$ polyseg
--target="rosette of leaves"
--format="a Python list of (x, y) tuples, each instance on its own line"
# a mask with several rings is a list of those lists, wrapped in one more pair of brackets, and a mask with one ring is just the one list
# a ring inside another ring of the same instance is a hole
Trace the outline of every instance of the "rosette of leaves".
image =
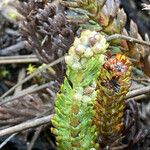
[[(116, 33), (120, 33), (125, 25), (126, 21), (126, 15), (124, 11), (124, 10), (119, 8), (119, 0), (98, 0), (100, 1), (94, 0), (73, 0), (75, 1), (67, 0), (62, 0), (61, 4), (62, 3), (65, 6), (78, 13), (78, 18), (80, 18), (80, 16), (83, 16), (85, 21), (89, 20), (93, 20), (98, 24), (101, 26), (101, 30), (109, 35)], [(67, 17), (71, 18), (75, 18), (70, 14), (72, 13), (68, 13), (70, 16)]]
[(65, 16), (63, 12), (63, 7), (62, 7), (57, 3), (51, 3), (47, 1), (43, 0), (41, 1), (29, 0), (28, 2), (20, 3), (19, 7), (17, 8), (19, 12), (24, 16), (23, 20), (21, 20), (20, 25), (20, 32), (22, 36), (22, 37), (26, 39), (28, 43), (28, 48), (29, 48), (34, 51), (37, 56), (42, 62), (47, 63), (51, 62), (60, 57), (64, 55), (69, 48), (72, 43), (74, 39), (74, 36), (76, 29), (74, 26), (67, 21)]
[(72, 46), (70, 47), (69, 52), (65, 59), (67, 64), (67, 73), (66, 71), (67, 76), (65, 79), (60, 91), (56, 98), (55, 109), (56, 113), (52, 119), (52, 123), (55, 128), (52, 128), (52, 132), (56, 135), (56, 138), (58, 149), (63, 150), (72, 150), (76, 149), (81, 150), (98, 149), (98, 145), (96, 141), (97, 139), (97, 128), (93, 123), (93, 119), (95, 115), (95, 110), (93, 109), (96, 98), (96, 90), (95, 81), (99, 74), (99, 70), (104, 62), (105, 54), (108, 45), (104, 36), (99, 33), (94, 31), (87, 30), (82, 32), (80, 37), (76, 38)]
[(117, 139), (121, 132), (123, 128), (123, 117), (125, 105), (124, 99), (129, 89), (130, 85), (130, 81), (131, 67), (130, 63), (127, 58), (123, 55), (119, 53), (113, 57), (109, 59), (105, 62), (103, 66), (100, 70), (100, 73), (98, 78), (96, 82), (97, 88), (97, 100), (95, 101), (95, 105), (94, 107), (97, 113), (94, 122), (98, 128), (99, 130), (100, 139), (100, 143), (105, 144), (102, 146), (106, 146), (108, 145), (116, 139)]
[[(127, 18), (126, 14), (122, 8), (120, 6), (120, 1), (118, 0), (66, 0), (61, 0), (61, 4), (67, 8), (68, 8), (67, 13), (67, 19), (73, 22), (75, 21), (79, 23), (79, 25), (83, 27), (83, 23), (84, 24), (84, 28), (89, 28), (89, 24), (86, 23), (89, 22), (92, 24), (90, 27), (95, 28), (94, 29), (102, 32), (109, 36), (110, 35), (116, 34), (120, 34), (136, 38), (139, 40), (143, 41), (143, 39), (139, 33), (138, 30), (137, 25), (131, 20), (130, 24), (130, 28), (128, 32), (125, 28), (125, 26)], [(136, 66), (140, 67), (142, 66), (145, 73), (149, 76), (150, 76), (149, 70), (150, 66), (145, 64), (149, 64), (148, 60), (149, 52), (147, 55), (147, 51), (148, 47), (146, 47), (140, 44), (138, 44), (134, 42), (125, 40), (126, 39), (116, 38), (118, 39), (113, 39), (110, 41), (110, 46), (119, 46), (121, 51), (125, 54), (132, 59), (132, 61)]]

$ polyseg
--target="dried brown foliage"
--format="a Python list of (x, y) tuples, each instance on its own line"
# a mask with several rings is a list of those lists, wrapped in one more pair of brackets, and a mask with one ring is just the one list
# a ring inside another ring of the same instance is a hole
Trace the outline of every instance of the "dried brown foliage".
[(42, 62), (47, 63), (51, 62), (56, 59), (64, 55), (69, 48), (72, 43), (74, 39), (75, 33), (74, 35), (74, 30), (70, 23), (67, 21), (63, 12), (63, 8), (60, 7), (54, 4), (49, 3), (45, 1), (42, 3), (35, 2), (34, 0), (29, 0), (26, 4), (26, 2), (20, 4), (20, 7), (18, 7), (18, 10), (24, 17), (20, 24), (20, 32), (25, 39), (26, 39), (28, 43), (28, 47), (34, 51)]
[[(20, 23), (20, 29), (19, 29), (23, 39), (24, 39), (28, 42), (27, 47), (34, 52), (41, 61), (45, 63), (49, 63), (64, 55), (67, 51), (71, 45), (75, 37), (78, 33), (78, 27), (83, 28), (83, 24), (87, 24), (92, 20), (96, 22), (100, 26), (99, 31), (103, 33), (107, 37), (116, 33), (124, 35), (133, 37), (142, 41), (145, 40), (149, 42), (149, 38), (145, 35), (145, 39), (139, 34), (137, 25), (131, 19), (129, 30), (125, 29), (126, 19), (126, 14), (122, 8), (121, 8), (118, 0), (104, 0), (100, 1), (94, 0), (73, 0), (75, 1), (67, 0), (61, 1), (61, 3), (55, 2), (50, 3), (46, 0), (39, 1), (31, 0), (27, 1), (29, 2), (20, 3), (20, 6), (17, 8), (23, 17)], [(58, 85), (53, 90), (49, 89), (50, 94), (46, 93), (45, 94), (45, 90), (38, 93), (30, 94), (11, 102), (4, 105), (0, 106), (0, 121), (1, 129), (10, 126), (14, 125), (32, 118), (39, 117), (39, 116), (53, 113), (55, 94), (58, 92), (60, 83), (64, 77), (64, 72), (65, 64), (59, 64), (53, 69), (58, 73), (55, 75), (50, 75), (44, 74), (51, 80), (55, 80)], [(149, 123), (149, 113), (142, 117), (144, 110), (140, 110), (140, 106), (138, 106), (138, 103), (131, 103), (127, 103), (126, 112), (124, 120), (125, 128), (124, 132), (118, 136), (115, 142), (111, 143), (109, 149), (135, 149), (138, 147), (146, 149), (149, 145), (149, 131), (147, 131)], [(121, 49), (123, 53), (130, 57), (134, 65), (143, 68), (144, 72), (150, 77), (150, 48), (134, 42), (121, 39), (115, 39), (110, 42), (110, 46), (117, 46)], [(141, 124), (141, 118), (145, 121)], [(87, 6), (91, 3), (91, 7)], [(81, 8), (80, 12), (77, 8)], [(84, 26), (84, 28), (88, 28), (88, 26)], [(146, 10), (148, 7), (145, 4)], [(74, 14), (76, 15), (74, 19)], [(145, 124), (146, 126), (142, 125)]]

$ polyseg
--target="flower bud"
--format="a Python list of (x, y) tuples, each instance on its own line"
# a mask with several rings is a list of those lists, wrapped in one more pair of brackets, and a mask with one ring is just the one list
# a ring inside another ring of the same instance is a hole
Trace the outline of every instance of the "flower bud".
[(92, 57), (94, 53), (93, 52), (91, 49), (92, 48), (87, 48), (84, 53), (84, 56), (87, 58)]
[(73, 56), (69, 55), (65, 57), (65, 61), (67, 65), (68, 64), (70, 66), (73, 64), (74, 60)]
[(82, 102), (85, 102), (86, 103), (91, 101), (91, 97), (86, 95), (83, 95)]
[(89, 86), (84, 89), (84, 93), (85, 95), (89, 95), (93, 93), (95, 89), (94, 87)]
[(70, 55), (74, 55), (75, 53), (75, 46), (71, 46), (68, 53)]
[(73, 99), (76, 101), (81, 101), (82, 99), (82, 94), (80, 93), (76, 93), (73, 95)]
[(78, 46), (80, 43), (80, 39), (79, 38), (75, 38), (74, 42), (74, 46)]
[(75, 49), (75, 53), (78, 55), (82, 55), (86, 49), (83, 45), (79, 44), (81, 45), (78, 45)]
[(102, 54), (99, 56), (99, 62), (102, 63), (102, 66), (105, 61), (106, 56)]
[(82, 60), (80, 61), (82, 66), (84, 66), (87, 62), (87, 58), (84, 57), (80, 59)]
[(81, 70), (82, 68), (81, 64), (78, 62), (76, 62), (72, 64), (71, 68), (74, 70)]

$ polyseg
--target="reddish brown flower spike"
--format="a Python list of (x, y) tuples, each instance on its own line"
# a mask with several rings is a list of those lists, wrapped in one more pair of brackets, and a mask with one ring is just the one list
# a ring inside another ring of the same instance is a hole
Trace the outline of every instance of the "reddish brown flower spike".
[[(95, 126), (96, 124), (99, 129), (99, 133), (100, 139), (103, 139), (103, 141), (106, 141), (106, 144), (113, 142), (113, 139), (120, 136), (124, 126), (122, 121), (124, 113), (125, 103), (125, 97), (128, 91), (130, 86), (131, 72), (131, 66), (129, 61), (126, 57), (126, 56), (119, 53), (114, 56), (113, 56), (106, 61), (103, 66), (100, 70), (100, 73), (96, 83), (97, 95), (97, 99), (94, 107), (95, 111), (96, 109), (97, 115), (94, 120)], [(101, 149), (103, 149), (103, 147), (104, 143), (100, 143)]]

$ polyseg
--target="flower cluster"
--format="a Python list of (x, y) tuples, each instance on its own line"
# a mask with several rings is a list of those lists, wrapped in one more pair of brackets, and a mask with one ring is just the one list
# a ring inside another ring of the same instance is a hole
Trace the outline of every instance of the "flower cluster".
[(107, 142), (107, 140), (116, 139), (111, 137), (117, 137), (122, 130), (123, 128), (123, 111), (125, 106), (124, 101), (124, 99), (129, 89), (130, 83), (131, 66), (129, 61), (128, 60), (124, 55), (120, 54), (116, 54), (116, 56), (109, 59), (105, 62), (102, 69), (100, 69), (100, 74), (97, 80), (97, 100), (95, 104), (95, 108), (97, 112), (97, 115), (94, 121), (97, 125), (99, 129), (100, 134), (100, 138)]
[(86, 30), (81, 33), (81, 37), (79, 38), (76, 37), (72, 47), (71, 47), (69, 51), (69, 55), (65, 57), (67, 58), (65, 59), (68, 66), (75, 70), (80, 70), (84, 68), (89, 58), (98, 56), (99, 58), (100, 64), (102, 61), (103, 58), (104, 60), (104, 56), (103, 54), (105, 53), (108, 46), (108, 45), (104, 36), (99, 33), (95, 31)]

